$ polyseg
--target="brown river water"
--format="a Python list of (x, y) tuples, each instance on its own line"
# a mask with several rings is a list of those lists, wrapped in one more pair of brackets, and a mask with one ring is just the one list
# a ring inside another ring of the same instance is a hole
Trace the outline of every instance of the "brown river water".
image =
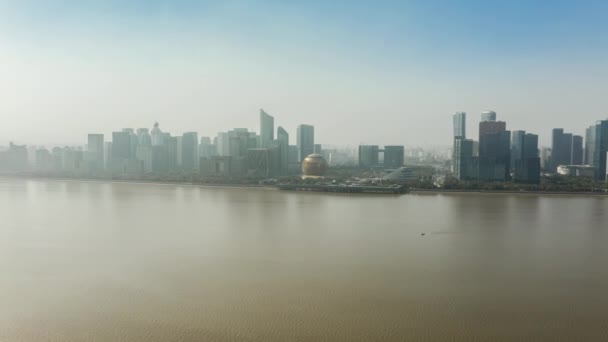
[(17, 341), (608, 341), (608, 197), (502, 194), (349, 195), (289, 192), (257, 188), (222, 188), (173, 185), (0, 179), (0, 341)]

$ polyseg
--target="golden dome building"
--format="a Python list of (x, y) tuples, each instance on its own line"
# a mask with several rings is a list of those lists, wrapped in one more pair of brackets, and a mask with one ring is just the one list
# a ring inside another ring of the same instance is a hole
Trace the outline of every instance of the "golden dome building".
[(322, 178), (325, 174), (328, 168), (328, 164), (326, 160), (319, 154), (309, 154), (302, 162), (302, 174), (304, 175), (301, 177), (305, 179), (310, 178)]

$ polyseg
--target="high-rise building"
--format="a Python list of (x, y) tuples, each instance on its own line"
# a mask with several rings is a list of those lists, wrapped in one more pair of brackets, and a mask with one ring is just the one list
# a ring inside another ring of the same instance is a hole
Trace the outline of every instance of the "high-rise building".
[(194, 171), (198, 172), (199, 168), (198, 135), (196, 132), (187, 132), (182, 135), (181, 144), (181, 166), (184, 171)]
[(47, 149), (41, 148), (43, 149), (38, 149), (36, 150), (35, 167), (36, 171), (41, 172), (49, 172), (53, 171), (52, 166), (52, 157), (50, 153)]
[(272, 146), (269, 148), (252, 148), (248, 149), (247, 162), (248, 177), (259, 178), (271, 177), (277, 175), (278, 169), (277, 158), (279, 157), (278, 150), (278, 146)]
[(121, 131), (123, 132), (112, 132), (112, 158), (116, 160), (119, 159), (129, 159), (131, 156), (131, 138), (129, 132)]
[(485, 134), (480, 136), (479, 157), (479, 179), (486, 181), (506, 181), (510, 180), (510, 165), (511, 159), (510, 154), (511, 150), (510, 148), (511, 132), (507, 130), (492, 134)]
[[(552, 147), (551, 168), (553, 172), (557, 172), (557, 167), (560, 165), (571, 165), (573, 160), (573, 135), (570, 133), (564, 133), (564, 130), (561, 128), (555, 128), (552, 132)], [(582, 154), (582, 150), (580, 153)]]
[(515, 177), (515, 181), (522, 183), (538, 184), (540, 181), (541, 161), (538, 154), (538, 135), (528, 133), (522, 136), (520, 141), (521, 145), (514, 160), (515, 160), (514, 171)]
[(172, 171), (179, 170), (181, 161), (181, 142), (180, 144), (181, 137), (165, 136), (165, 142), (167, 145), (167, 168)]
[(232, 157), (239, 158), (246, 158), (248, 153), (247, 150), (250, 148), (256, 148), (255, 138), (252, 139), (251, 132), (248, 132), (248, 130), (243, 128), (237, 128), (228, 132), (228, 148), (228, 155)]
[(460, 180), (464, 180), (469, 179), (476, 178), (475, 171), (474, 173), (472, 169), (473, 165), (473, 140), (458, 138), (454, 140), (454, 150), (453, 169), (454, 177)]
[(483, 111), (481, 114), (481, 121), (483, 122), (492, 121), (496, 121), (496, 112), (488, 110), (487, 111)]
[(7, 151), (3, 153), (5, 155), (4, 162), (0, 163), (0, 169), (4, 169), (10, 171), (18, 171), (16, 172), (26, 171), (28, 168), (28, 153), (26, 145), (17, 145), (11, 142)]
[(606, 164), (607, 160), (608, 144), (608, 119), (606, 120), (602, 120), (597, 122), (595, 128), (595, 137), (594, 160), (594, 165), (597, 171), (596, 174), (596, 178), (600, 180), (605, 180), (606, 178), (607, 169)]
[(571, 153), (571, 165), (583, 165), (583, 136), (574, 135), (572, 136)]
[(135, 133), (134, 129), (130, 128), (123, 128), (122, 132), (128, 134), (129, 136), (129, 157), (131, 160), (135, 160), (136, 151), (139, 140), (137, 135)]
[(594, 124), (586, 129), (585, 144), (585, 157), (584, 164), (589, 165), (594, 165), (594, 159), (595, 141), (595, 137), (596, 129)]
[(492, 111), (482, 112), (482, 120), (479, 124), (479, 155), (476, 161), (478, 169), (477, 175), (480, 180), (489, 181), (505, 181), (510, 179), (511, 147), (511, 138), (510, 131), (506, 131), (506, 123), (502, 121), (496, 121), (496, 113)]
[(88, 134), (88, 140), (86, 158), (87, 166), (90, 172), (99, 172), (104, 170), (104, 134)]
[(464, 112), (456, 112), (453, 116), (453, 131), (454, 139), (460, 138), (465, 139), (466, 139), (466, 113)]
[(260, 147), (264, 148), (270, 145), (274, 139), (274, 118), (268, 114), (262, 109), (260, 109)]
[(367, 168), (379, 165), (379, 147), (376, 145), (359, 145), (358, 159), (359, 161), (359, 167), (363, 168)]
[(228, 132), (219, 132), (217, 136), (217, 141), (216, 145), (217, 153), (220, 156), (228, 156), (230, 155), (229, 140), (230, 140)]
[(314, 134), (314, 126), (302, 124), (297, 127), (297, 136), (298, 156), (299, 162), (303, 161), (305, 157), (313, 153), (314, 153), (314, 147), (315, 143)]
[(279, 148), (279, 167), (281, 175), (288, 175), (289, 157), (289, 135), (287, 131), (283, 127), (279, 126), (277, 129), (277, 140)]
[(543, 147), (540, 152), (541, 164), (541, 169), (544, 170), (549, 170), (551, 167), (551, 148), (547, 147)]
[(404, 156), (405, 152), (404, 150), (404, 146), (398, 146), (392, 145), (394, 146), (384, 146), (384, 168), (395, 168), (403, 166), (404, 162)]
[[(466, 139), (466, 112), (456, 112), (453, 116), (453, 133), (452, 160), (452, 173), (460, 175), (460, 170), (456, 171), (456, 167), (461, 168), (462, 161), (458, 160), (459, 155), (456, 150), (459, 149), (463, 146), (459, 145), (461, 143), (456, 140), (461, 140)], [(460, 179), (457, 175), (456, 177)]]
[(159, 123), (157, 122), (156, 122), (153, 127), (150, 133), (152, 146), (160, 146), (166, 144), (165, 140), (165, 136), (159, 127)]
[(515, 162), (517, 159), (521, 159), (523, 144), (524, 137), (526, 134), (526, 132), (522, 130), (513, 130), (511, 137), (511, 167), (515, 169)]
[(506, 123), (502, 121), (497, 121), (493, 120), (495, 121), (483, 121), (479, 123), (479, 133), (480, 141), (482, 135), (492, 134), (496, 134), (498, 133), (506, 130)]
[(200, 138), (199, 149), (199, 157), (203, 157), (203, 158), (217, 155), (216, 148), (216, 147), (212, 142), (211, 138), (209, 137), (202, 137)]
[(501, 121), (496, 121), (496, 113), (488, 111), (482, 114), (482, 120), (479, 125), (479, 156), (477, 160), (479, 169), (478, 176), (480, 180), (489, 181), (505, 181), (510, 180), (511, 160), (511, 132), (506, 130), (506, 123)]

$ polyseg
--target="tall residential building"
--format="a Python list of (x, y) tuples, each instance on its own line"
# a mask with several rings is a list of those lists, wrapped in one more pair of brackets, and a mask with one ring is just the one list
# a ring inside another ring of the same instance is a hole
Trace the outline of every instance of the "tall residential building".
[(134, 129), (130, 128), (123, 128), (122, 132), (130, 134), (129, 135), (129, 158), (132, 160), (136, 159), (135, 158), (137, 146), (139, 141), (138, 137), (135, 133)]
[(516, 160), (521, 158), (521, 156), (523, 145), (523, 141), (526, 134), (526, 132), (522, 130), (514, 130), (513, 132), (512, 130), (511, 141), (511, 167), (514, 168), (515, 166), (515, 162)]
[(249, 131), (243, 128), (236, 128), (228, 132), (228, 155), (235, 158), (247, 158), (248, 152), (246, 151), (250, 148), (255, 148), (256, 146), (255, 138), (253, 138)]
[(112, 132), (112, 151), (111, 155), (114, 160), (123, 159), (129, 159), (131, 156), (131, 137), (129, 132), (122, 131), (120, 132)]
[(493, 120), (495, 121), (483, 121), (479, 123), (479, 134), (480, 140), (482, 135), (492, 134), (496, 134), (498, 133), (506, 130), (506, 123), (503, 121), (497, 121)]
[[(452, 172), (455, 174), (460, 172), (456, 170), (456, 167), (460, 168), (461, 161), (456, 160), (459, 156), (456, 151), (458, 147), (456, 145), (460, 143), (456, 140), (466, 139), (466, 112), (456, 112), (453, 116), (453, 135), (452, 158)], [(460, 179), (458, 175), (456, 177)]]
[(187, 132), (182, 135), (181, 144), (181, 166), (184, 171), (194, 171), (198, 172), (199, 167), (198, 134), (195, 132)]
[(594, 158), (595, 142), (595, 138), (596, 128), (594, 124), (586, 129), (585, 144), (585, 155), (584, 164), (589, 165), (594, 165)]
[(274, 118), (268, 114), (262, 109), (260, 109), (260, 147), (264, 148), (269, 147), (274, 139)]
[(135, 158), (137, 161), (138, 172), (148, 173), (153, 171), (153, 154), (151, 134), (147, 128), (139, 128), (136, 130), (137, 140), (137, 145), (136, 149)]
[(571, 133), (564, 133), (564, 130), (561, 128), (556, 128), (552, 130), (552, 148), (551, 167), (551, 171), (556, 172), (559, 165), (571, 165), (572, 161), (572, 153), (573, 137)]
[(606, 163), (607, 163), (608, 143), (608, 119), (606, 120), (601, 120), (596, 123), (595, 138), (594, 161), (594, 165), (596, 169), (596, 178), (602, 180), (606, 179), (607, 168)]
[(279, 126), (277, 129), (277, 138), (279, 149), (279, 167), (281, 175), (288, 175), (289, 157), (289, 135), (287, 131), (283, 127)]
[(181, 161), (181, 142), (180, 144), (181, 137), (173, 136), (165, 136), (165, 142), (167, 145), (167, 168), (172, 171), (179, 170)]
[(541, 160), (538, 154), (538, 135), (528, 133), (522, 136), (520, 140), (521, 148), (517, 150), (517, 154), (514, 159), (515, 161), (514, 169), (515, 181), (521, 183), (537, 184), (540, 182)]
[(492, 134), (487, 134), (480, 136), (479, 157), (479, 179), (486, 181), (506, 181), (510, 180), (510, 164), (511, 160), (510, 153), (511, 153), (510, 144), (511, 137), (510, 132), (505, 130)]
[(481, 114), (481, 121), (484, 122), (492, 121), (496, 121), (496, 112), (488, 110), (487, 111), (483, 111)]
[(486, 120), (479, 123), (479, 146), (478, 169), (478, 176), (480, 180), (489, 181), (505, 181), (510, 180), (511, 160), (511, 132), (506, 130), (506, 123), (501, 121), (496, 121), (496, 116), (494, 112), (483, 112), (481, 118)]
[(165, 136), (159, 127), (159, 123), (157, 122), (156, 122), (153, 127), (150, 133), (152, 146), (160, 146), (166, 144), (165, 137)]
[(91, 172), (98, 172), (103, 171), (104, 167), (104, 134), (89, 134), (87, 147), (86, 160), (88, 168)]
[(583, 165), (583, 136), (574, 135), (572, 136), (571, 153), (571, 165)]
[(359, 161), (359, 167), (363, 168), (367, 168), (379, 165), (379, 147), (376, 145), (359, 145), (358, 159)]
[(52, 157), (49, 151), (48, 150), (43, 148), (44, 149), (37, 149), (36, 151), (35, 164), (35, 170), (41, 172), (48, 172), (53, 171), (52, 166)]
[(230, 146), (229, 142), (230, 138), (228, 132), (219, 132), (217, 136), (217, 144), (216, 142), (217, 155), (222, 156), (230, 156)]
[(464, 180), (476, 178), (476, 173), (473, 169), (473, 141), (468, 139), (454, 139), (454, 148), (453, 169), (454, 177), (460, 180)]
[(551, 148), (546, 147), (542, 147), (540, 152), (541, 164), (541, 169), (544, 170), (549, 170), (551, 167), (551, 152), (552, 154)]
[(301, 163), (307, 155), (314, 153), (314, 144), (315, 146), (314, 137), (314, 126), (302, 124), (297, 127), (297, 137), (298, 155), (298, 159)]
[(384, 168), (395, 168), (403, 166), (404, 162), (404, 156), (405, 152), (404, 150), (404, 146), (384, 146)]
[(456, 112), (453, 116), (453, 134), (455, 139), (457, 138), (461, 138), (466, 139), (466, 113), (464, 112)]
[(212, 144), (211, 138), (209, 137), (202, 137), (200, 138), (199, 149), (199, 157), (205, 158), (217, 155), (216, 150), (216, 146)]

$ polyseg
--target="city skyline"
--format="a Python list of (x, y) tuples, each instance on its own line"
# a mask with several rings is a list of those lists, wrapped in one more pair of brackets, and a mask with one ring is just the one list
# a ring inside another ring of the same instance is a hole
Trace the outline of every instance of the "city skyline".
[[(495, 110), (512, 128), (538, 132), (541, 146), (549, 146), (552, 127), (563, 127), (575, 135), (585, 136), (585, 126), (606, 115), (605, 80), (608, 75), (608, 25), (602, 16), (608, 8), (605, 2), (568, 2), (534, 3), (515, 0), (498, 6), (470, 0), (451, 3), (424, 2), (336, 3), (216, 2), (166, 1), (50, 2), (7, 1), (0, 3), (0, 68), (3, 99), (0, 103), (0, 137), (3, 142), (70, 145), (81, 141), (81, 131), (110, 133), (118, 123), (121, 127), (137, 127), (157, 121), (173, 133), (194, 130), (207, 137), (228, 127), (258, 127), (250, 112), (261, 107), (283, 118), (281, 124), (291, 130), (302, 122), (314, 122), (318, 141), (339, 145), (355, 145), (363, 143), (418, 145), (452, 145), (446, 134), (452, 127), (442, 118), (455, 111), (467, 112), (471, 118), (485, 109)], [(468, 135), (477, 136), (477, 128), (467, 127)]]

